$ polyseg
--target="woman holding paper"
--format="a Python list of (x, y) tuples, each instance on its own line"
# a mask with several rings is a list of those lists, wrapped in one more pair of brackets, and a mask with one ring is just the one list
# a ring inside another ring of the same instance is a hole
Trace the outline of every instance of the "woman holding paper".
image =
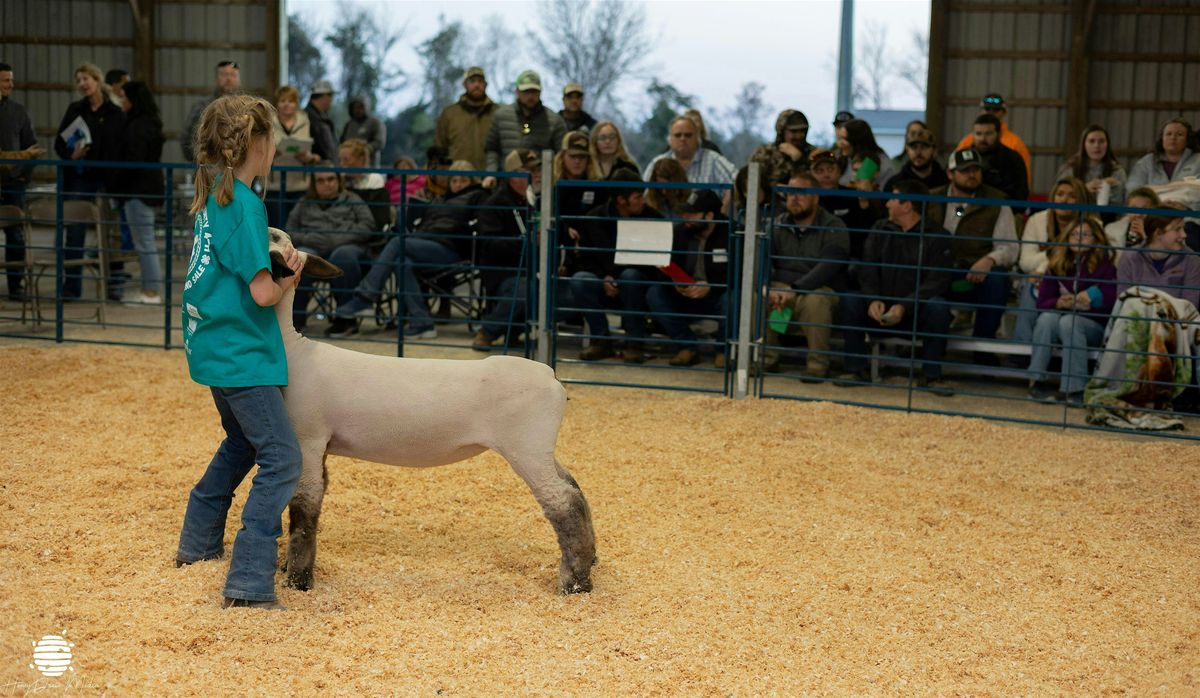
[[(274, 137), (276, 148), (276, 156), (273, 164), (281, 166), (297, 166), (310, 164), (319, 158), (311, 152), (312, 142), (309, 117), (299, 107), (300, 95), (298, 90), (289, 84), (277, 89), (275, 96), (276, 115), (273, 119)], [(286, 192), (283, 188), (281, 172), (273, 170), (269, 180), (266, 204), (269, 227), (281, 227), (289, 212), (308, 189), (308, 177), (307, 173), (290, 171), (286, 173)]]
[[(63, 165), (63, 189), (61, 193), (65, 199), (93, 199), (100, 191), (105, 191), (115, 172), (109, 169), (84, 165), (85, 161), (116, 161), (122, 156), (120, 139), (125, 123), (124, 113), (108, 98), (108, 88), (98, 67), (90, 63), (81, 63), (75, 71), (75, 83), (81, 99), (69, 105), (60, 124), (54, 143), (55, 150), (61, 159), (76, 161), (76, 166)], [(86, 223), (67, 223), (65, 227), (66, 241), (64, 249), (65, 260), (82, 259), (86, 230)], [(82, 289), (81, 269), (68, 267), (63, 284), (62, 293), (64, 300), (75, 300), (80, 297)]]

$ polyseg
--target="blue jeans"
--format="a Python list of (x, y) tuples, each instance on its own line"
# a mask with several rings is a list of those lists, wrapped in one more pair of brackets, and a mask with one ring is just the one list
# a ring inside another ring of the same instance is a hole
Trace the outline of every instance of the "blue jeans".
[(697, 350), (697, 337), (690, 327), (691, 322), (703, 316), (718, 316), (717, 340), (722, 346), (725, 342), (726, 294), (724, 290), (719, 288), (710, 288), (708, 295), (699, 299), (687, 298), (676, 291), (674, 286), (670, 284), (650, 286), (646, 298), (651, 314), (661, 325), (675, 344), (677, 350), (689, 349)]
[(270, 601), (276, 599), (274, 582), (278, 539), (282, 534), (281, 514), (295, 492), (302, 471), (302, 458), (298, 442), (285, 407), (281, 389), (275, 385), (240, 388), (210, 388), (226, 435), (201, 479), (191, 491), (180, 536), (177, 560), (187, 563), (221, 556), (227, 516), (236, 489), (257, 461), (259, 466), (242, 512), (242, 526), (236, 537), (224, 593), (225, 597), (257, 601)]
[(1013, 339), (1019, 342), (1028, 343), (1032, 342), (1034, 326), (1040, 314), (1036, 306), (1039, 284), (1022, 279), (1017, 287), (1018, 303)]
[[(349, 301), (362, 278), (362, 265), (369, 255), (366, 245), (358, 243), (349, 243), (336, 246), (329, 255), (327, 261), (343, 270), (342, 276), (329, 281), (333, 296), (338, 305)], [(311, 287), (315, 280), (307, 274), (303, 274), (300, 284), (296, 288), (293, 309), (293, 321), (297, 327), (303, 327), (307, 320), (307, 307), (312, 294)], [(313, 248), (298, 246), (296, 249), (312, 254), (322, 254)], [(333, 309), (329, 308), (330, 316)]]
[(584, 271), (578, 272), (571, 278), (567, 286), (575, 306), (581, 309), (592, 336), (603, 337), (610, 335), (605, 308), (620, 308), (625, 337), (640, 340), (646, 338), (645, 319), (650, 310), (645, 297), (649, 288), (646, 274), (635, 268), (625, 268), (617, 277), (618, 295), (616, 299), (608, 298), (599, 277), (593, 273)]
[[(846, 353), (844, 365), (847, 372), (867, 371), (870, 356), (865, 338), (868, 332), (877, 337), (888, 335), (899, 336), (911, 336), (914, 313), (917, 320), (917, 336), (921, 341), (922, 363), (922, 375), (928, 380), (941, 379), (951, 317), (951, 309), (939, 295), (919, 302), (915, 307), (915, 312), (908, 311), (901, 322), (885, 328), (869, 317), (868, 310), (872, 299), (858, 294), (846, 294), (840, 298)], [(894, 300), (884, 300), (885, 305), (892, 304)]]
[[(423, 269), (433, 270), (440, 267), (448, 267), (463, 261), (462, 257), (454, 250), (431, 236), (415, 234), (407, 236), (403, 241), (404, 259), (401, 269), (402, 279), (397, 281), (403, 285), (405, 311), (412, 327), (431, 327), (434, 323), (414, 270), (414, 264)], [(395, 265), (400, 253), (401, 241), (399, 237), (393, 237), (385, 246), (358, 287), (356, 293), (373, 301), (379, 297), (386, 279), (395, 271)]]
[(155, 218), (154, 209), (141, 200), (135, 198), (124, 201), (124, 210), (133, 240), (134, 246), (138, 253), (142, 280), (141, 287), (143, 291), (162, 293), (162, 273), (156, 247), (154, 226)]
[[(985, 280), (974, 285), (971, 290), (963, 292), (948, 291), (946, 298), (953, 303), (968, 303), (976, 306), (973, 337), (994, 339), (1006, 309), (1008, 295), (1009, 277), (1002, 268), (996, 268), (985, 276)], [(965, 279), (966, 271), (961, 271), (954, 274), (954, 281)]]
[[(2, 228), (5, 235), (5, 252), (4, 256), (7, 263), (18, 263), (25, 261), (26, 253), (24, 231), (20, 222)], [(24, 208), (25, 202), (25, 188), (16, 184), (6, 182), (0, 192), (0, 205), (10, 205)], [(18, 296), (22, 291), (22, 280), (25, 274), (21, 269), (11, 268), (6, 271), (8, 291), (10, 296)]]
[(1099, 346), (1103, 338), (1104, 326), (1095, 320), (1078, 314), (1044, 310), (1039, 316), (1034, 327), (1032, 353), (1029, 368), (1035, 379), (1047, 379), (1046, 370), (1050, 360), (1054, 342), (1063, 346), (1062, 373), (1060, 379), (1060, 390), (1068, 394), (1083, 391), (1089, 379), (1087, 371), (1087, 356), (1089, 347)]

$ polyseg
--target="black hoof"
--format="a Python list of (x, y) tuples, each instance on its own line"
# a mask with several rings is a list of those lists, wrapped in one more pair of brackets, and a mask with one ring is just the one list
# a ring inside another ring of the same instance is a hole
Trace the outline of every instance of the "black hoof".
[(564, 582), (561, 586), (561, 593), (567, 595), (581, 593), (588, 593), (592, 591), (593, 587), (591, 579), (587, 579)]
[(311, 571), (288, 575), (285, 582), (287, 586), (302, 591), (308, 591), (312, 588), (313, 576)]

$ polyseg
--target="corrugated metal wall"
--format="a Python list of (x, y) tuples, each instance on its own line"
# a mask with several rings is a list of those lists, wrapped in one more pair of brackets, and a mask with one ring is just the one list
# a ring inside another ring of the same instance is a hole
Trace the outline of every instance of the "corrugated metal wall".
[[(1069, 152), (1076, 150), (1082, 128), (1093, 121), (1107, 127), (1113, 140), (1112, 147), (1127, 168), (1150, 149), (1163, 121), (1181, 115), (1200, 126), (1200, 53), (1195, 40), (1200, 34), (1200, 0), (1027, 0), (1020, 2), (1000, 0), (932, 0), (930, 82), (927, 115), (946, 148), (951, 148), (969, 131), (983, 93), (998, 92), (1009, 102), (1009, 126), (1027, 142), (1033, 157), (1033, 192), (1046, 193)], [(1080, 47), (1073, 46), (1076, 36), (1087, 37)]]
[[(177, 137), (191, 104), (213, 91), (215, 63), (226, 59), (239, 62), (244, 91), (272, 95), (280, 75), (280, 0), (117, 0), (0, 0), (0, 58), (14, 66), (16, 86), (13, 98), (27, 106), (41, 142), (50, 150), (55, 131), (69, 103), (79, 98), (74, 89), (74, 68), (83, 61), (95, 63), (104, 71), (114, 68), (127, 69), (135, 79), (149, 79), (161, 110), (168, 139), (163, 161), (181, 160)], [(147, 32), (139, 33), (132, 5), (144, 16)]]

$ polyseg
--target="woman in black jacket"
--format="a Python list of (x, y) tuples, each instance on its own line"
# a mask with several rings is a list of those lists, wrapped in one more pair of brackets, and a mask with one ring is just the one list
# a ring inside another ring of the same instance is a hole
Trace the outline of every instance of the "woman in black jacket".
[[(162, 274), (155, 242), (155, 210), (161, 206), (164, 193), (163, 171), (157, 168), (122, 170), (122, 176), (114, 179), (112, 191), (123, 198), (123, 210), (138, 254), (142, 278), (140, 303), (162, 303)], [(163, 127), (158, 108), (146, 83), (134, 80), (124, 86), (123, 109), (126, 115), (125, 126), (121, 136), (121, 160), (142, 163), (160, 163), (164, 140)]]
[[(66, 199), (92, 199), (100, 192), (105, 190), (114, 173), (110, 169), (85, 166), (82, 161), (114, 161), (120, 159), (120, 139), (125, 120), (124, 114), (108, 97), (108, 88), (98, 67), (90, 63), (81, 63), (75, 71), (76, 90), (83, 96), (80, 100), (70, 104), (60, 124), (54, 143), (55, 150), (61, 159), (75, 161), (80, 164), (63, 166), (63, 190), (59, 193)], [(64, 257), (69, 260), (82, 258), (87, 225), (82, 223), (65, 225), (66, 240), (64, 248)], [(82, 277), (79, 268), (69, 269), (64, 279), (62, 293), (65, 300), (79, 299), (82, 289)], [(78, 118), (86, 125), (86, 134), (80, 127), (73, 128), (64, 141), (63, 134)]]

